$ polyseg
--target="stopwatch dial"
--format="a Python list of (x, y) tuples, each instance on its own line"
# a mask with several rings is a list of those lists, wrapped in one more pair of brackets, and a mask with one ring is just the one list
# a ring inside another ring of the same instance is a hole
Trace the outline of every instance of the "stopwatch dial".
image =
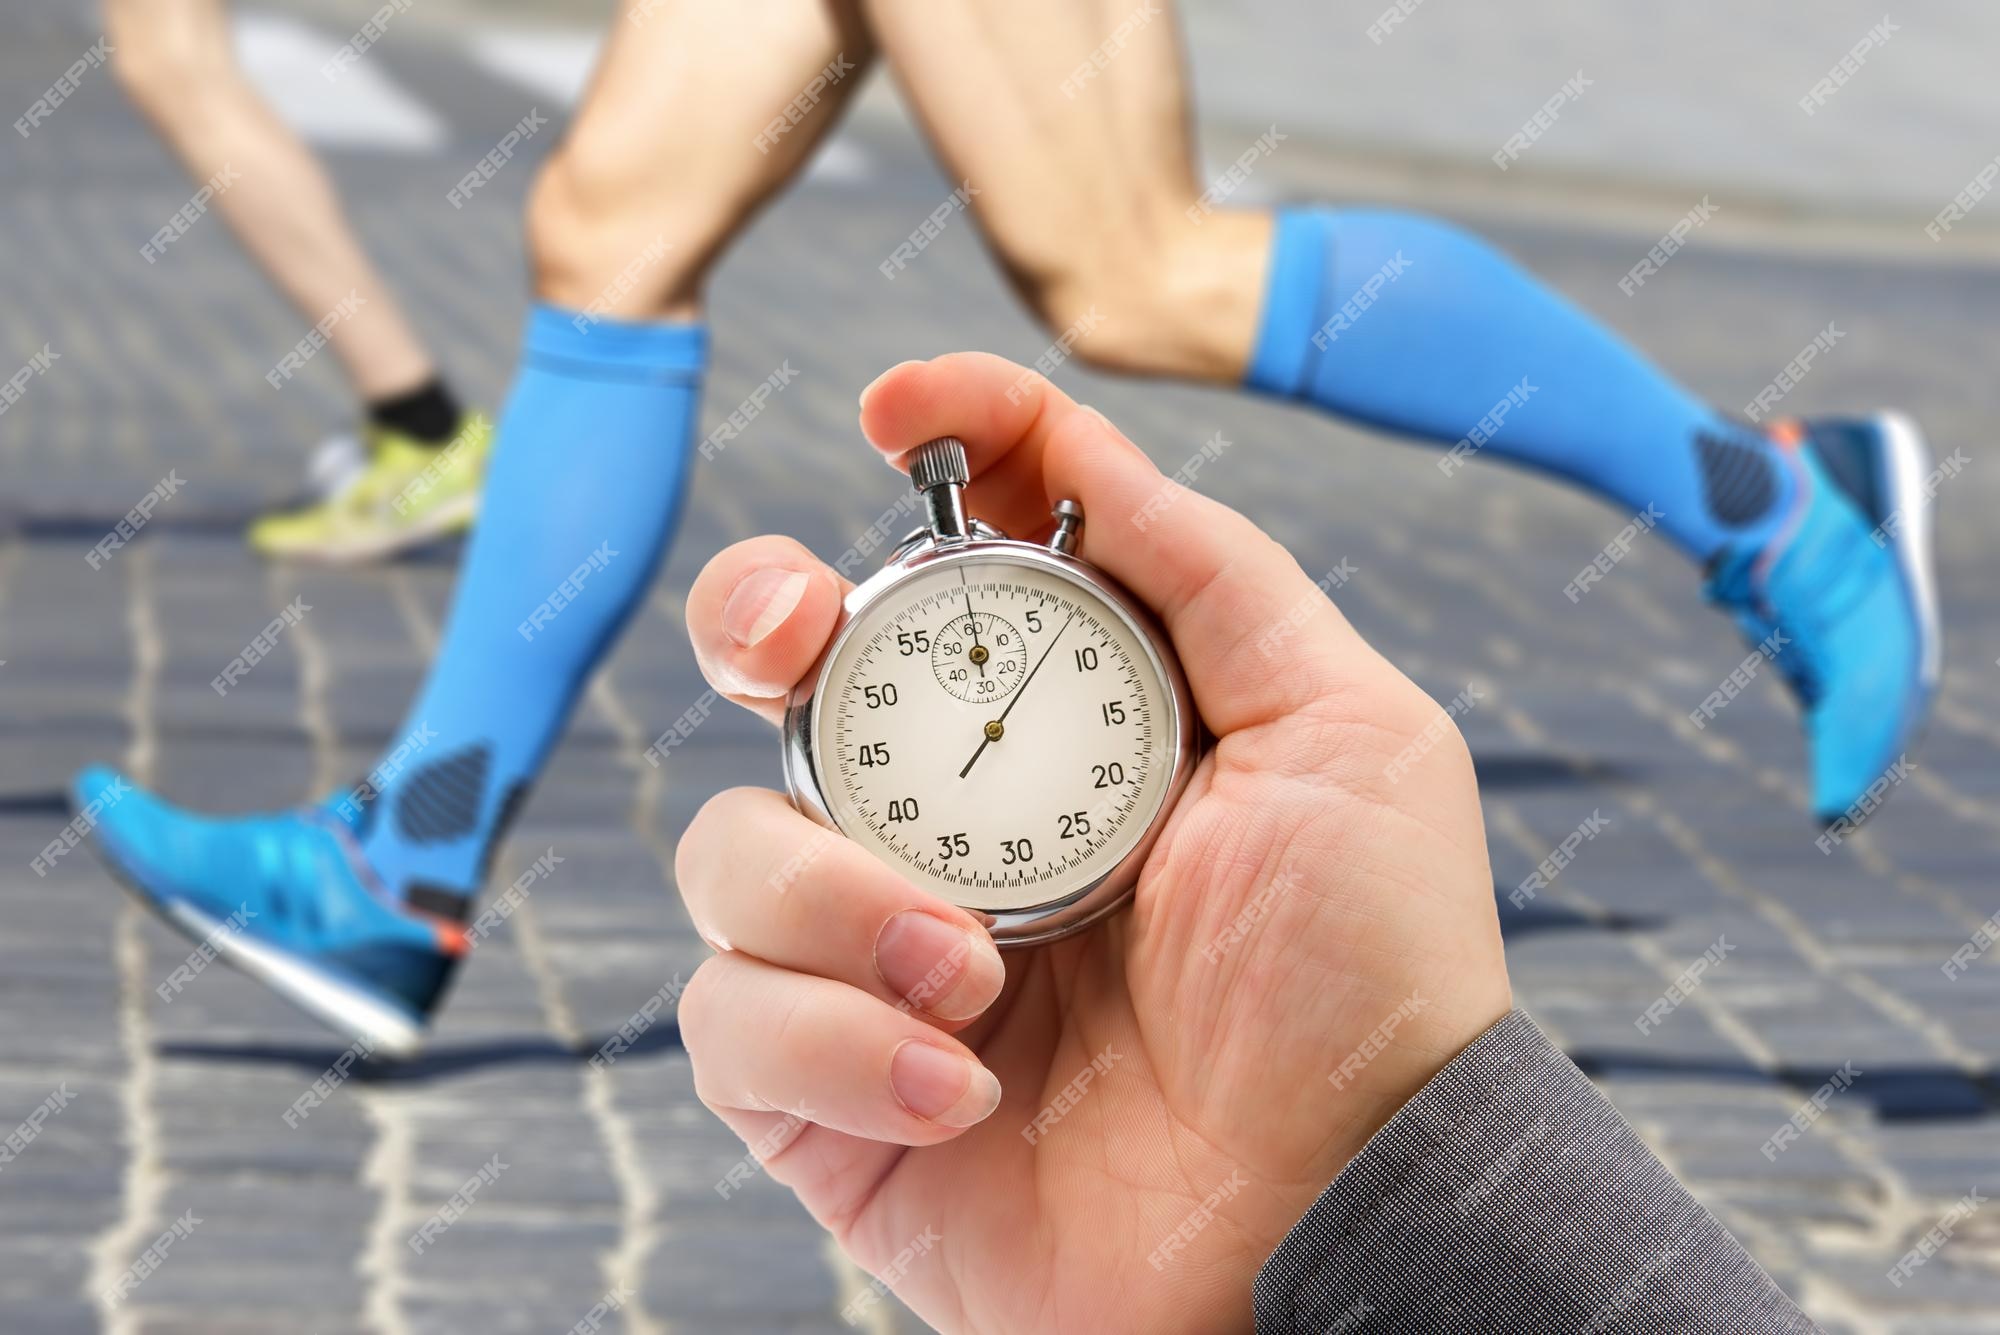
[(842, 830), (915, 881), (964, 906), (998, 911), (1032, 907), (1065, 898), (1109, 871), (1142, 837), (1165, 798), (1176, 754), (1172, 702), (1143, 632), (1087, 586), (1041, 565), (990, 558), (937, 563), (891, 588), (856, 614), (828, 665), (815, 698), (814, 744), (830, 811)]
[[(931, 665), (938, 683), (958, 698), (979, 703), (1002, 701), (1025, 678), (1028, 668), (1025, 643), (1015, 627), (990, 611), (968, 611), (945, 619), (932, 636)], [(969, 589), (964, 602), (972, 604)]]

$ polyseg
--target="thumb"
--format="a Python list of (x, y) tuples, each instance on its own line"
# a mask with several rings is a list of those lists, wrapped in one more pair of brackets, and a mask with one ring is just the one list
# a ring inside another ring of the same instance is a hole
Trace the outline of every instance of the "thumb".
[(1096, 410), (1085, 408), (1062, 423), (1048, 441), (1042, 457), (1046, 493), (1052, 498), (1071, 497), (1085, 508), (1082, 554), (1118, 579), (1161, 617), (1177, 649), (1204, 719), (1220, 735), (1286, 716), (1317, 700), (1378, 682), (1387, 667), (1328, 599), (1335, 578), (1316, 581), (1305, 573), (1286, 549), (1239, 513), (1164, 476), (1146, 455)]

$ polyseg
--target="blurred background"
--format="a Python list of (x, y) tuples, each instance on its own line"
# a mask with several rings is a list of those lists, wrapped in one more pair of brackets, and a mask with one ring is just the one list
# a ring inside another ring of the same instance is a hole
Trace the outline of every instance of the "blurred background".
[[(797, 375), (698, 477), (673, 557), (521, 820), (496, 885), (553, 849), (563, 861), (480, 945), (424, 1058), (339, 1080), (303, 1120), (284, 1116), (343, 1056), (340, 1045), (227, 969), (207, 971), (165, 1005), (155, 989), (186, 952), (79, 853), (41, 878), (28, 864), (69, 819), (61, 785), (80, 763), (108, 760), (194, 805), (234, 811), (305, 799), (352, 779), (388, 739), (435, 643), (457, 549), (345, 574), (263, 564), (243, 547), (243, 525), (298, 487), (304, 450), (352, 413), (331, 357), (274, 390), (264, 374), (306, 331), (210, 216), (151, 264), (140, 252), (192, 188), (129, 108), (109, 70), (91, 66), (46, 120), (0, 137), (0, 381), (30, 371), (0, 411), (0, 1128), (37, 1127), (0, 1166), (0, 1332), (266, 1332), (835, 1330), (864, 1283), (781, 1189), (739, 1172), (744, 1148), (696, 1104), (666, 1001), (704, 955), (670, 886), (673, 842), (698, 803), (726, 784), (780, 782), (774, 739), (750, 717), (718, 711), (658, 770), (640, 753), (705, 696), (681, 630), (681, 597), (708, 554), (755, 531), (786, 530), (828, 556), (846, 548), (898, 493), (855, 436), (855, 393), (895, 360), (978, 346), (1030, 362), (1047, 347), (962, 221), (889, 282), (877, 266), (950, 191), (880, 76), (804, 178), (725, 259), (712, 289), (711, 426), (783, 365)], [(1457, 720), (1476, 754), (1516, 994), (1791, 1293), (1833, 1331), (2000, 1330), (2000, 1211), (1977, 1211), (1900, 1287), (1886, 1273), (1966, 1192), (2000, 1187), (2000, 966), (1942, 967), (2000, 905), (2000, 592), (1992, 581), (2000, 471), (1989, 448), (2000, 325), (2000, 201), (1933, 238), (1925, 228), (2000, 152), (2000, 10), (1960, 0), (1914, 9), (1813, 115), (1798, 103), (1885, 15), (1867, 4), (1607, 6), (1426, 0), (1371, 37), (1386, 4), (1192, 0), (1185, 12), (1209, 177), (1275, 127), (1286, 136), (1230, 202), (1379, 201), (1431, 209), (1482, 230), (1721, 406), (1744, 405), (1830, 323), (1844, 335), (1784, 402), (1788, 413), (1905, 408), (1961, 466), (1935, 497), (1946, 633), (1946, 685), (1911, 775), (1862, 833), (1825, 853), (1806, 814), (1794, 710), (1768, 673), (1703, 731), (1686, 719), (1745, 652), (1665, 544), (1646, 541), (1587, 599), (1562, 592), (1628, 518), (1570, 492), (1487, 464), (1447, 478), (1434, 457), (1246, 396), (1055, 371), (1173, 469), (1218, 433), (1235, 445), (1196, 484), (1271, 528), (1312, 572), (1353, 568), (1338, 601), (1365, 634), (1441, 701), (1483, 693)], [(248, 0), (230, 8), (246, 71), (333, 171), (365, 243), (469, 400), (499, 404), (527, 291), (519, 206), (590, 70), (608, 7), (554, 0), (413, 0), (343, 80), (319, 69), (378, 8), (365, 0)], [(0, 47), (0, 121), (23, 115), (101, 37), (102, 16), (79, 0), (9, 0)], [(1579, 70), (1590, 89), (1504, 174), (1490, 160), (1510, 134)], [(209, 680), (297, 598), (313, 609), (226, 699)], [(496, 1154), (511, 1167), (421, 1254), (404, 1242)], [(460, 209), (446, 193), (533, 110), (551, 119)], [(171, 471), (177, 482), (137, 539), (97, 569), (84, 555)], [(1634, 1020), (1718, 941), (1730, 950), (1669, 1018), (1642, 1034)], [(1707, 204), (1682, 253), (1629, 294), (1618, 283), (1678, 220)], [(1506, 894), (1593, 816), (1603, 827), (1520, 909)], [(189, 1215), (160, 1264), (115, 1307), (100, 1295)], [(1822, 1115), (1775, 1157), (1762, 1147), (1840, 1072)], [(610, 1066), (586, 1060), (623, 1025), (634, 1043)], [(916, 1329), (879, 1306), (862, 1329)]]

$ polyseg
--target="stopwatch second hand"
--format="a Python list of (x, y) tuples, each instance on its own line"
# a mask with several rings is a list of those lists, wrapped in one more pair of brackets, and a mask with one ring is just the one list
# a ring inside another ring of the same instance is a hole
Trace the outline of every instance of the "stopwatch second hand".
[(967, 591), (965, 598), (968, 615), (968, 623), (973, 639), (973, 648), (981, 652), (968, 656), (978, 668), (981, 679), (985, 676), (984, 667), (985, 653), (978, 637), (976, 619)]
[(978, 636), (976, 620), (969, 597), (969, 587), (965, 585), (965, 572), (961, 567), (961, 580), (968, 616), (968, 625), (973, 641), (973, 648), (982, 651), (976, 655), (968, 655), (979, 670), (980, 677), (984, 679), (984, 660), (986, 656)]
[[(1023, 694), (1051, 653), (1062, 635), (1076, 617), (1074, 610), (1058, 630), (999, 716), (989, 728), (995, 728), (1003, 724), (1008, 714), (1019, 701)], [(959, 775), (961, 779), (965, 778), (984, 750), (995, 738), (990, 730)]]

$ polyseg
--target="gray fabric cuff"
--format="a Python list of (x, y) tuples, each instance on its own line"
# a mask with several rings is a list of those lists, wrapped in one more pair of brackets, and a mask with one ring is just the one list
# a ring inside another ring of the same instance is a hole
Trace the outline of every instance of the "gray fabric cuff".
[(1516, 1332), (1704, 1331), (1770, 1335), (1817, 1330), (1746, 1251), (1644, 1146), (1586, 1076), (1518, 1009), (1488, 1029), (1405, 1105), (1331, 1184), (1263, 1266), (1254, 1287), (1259, 1332), (1461, 1331)]

